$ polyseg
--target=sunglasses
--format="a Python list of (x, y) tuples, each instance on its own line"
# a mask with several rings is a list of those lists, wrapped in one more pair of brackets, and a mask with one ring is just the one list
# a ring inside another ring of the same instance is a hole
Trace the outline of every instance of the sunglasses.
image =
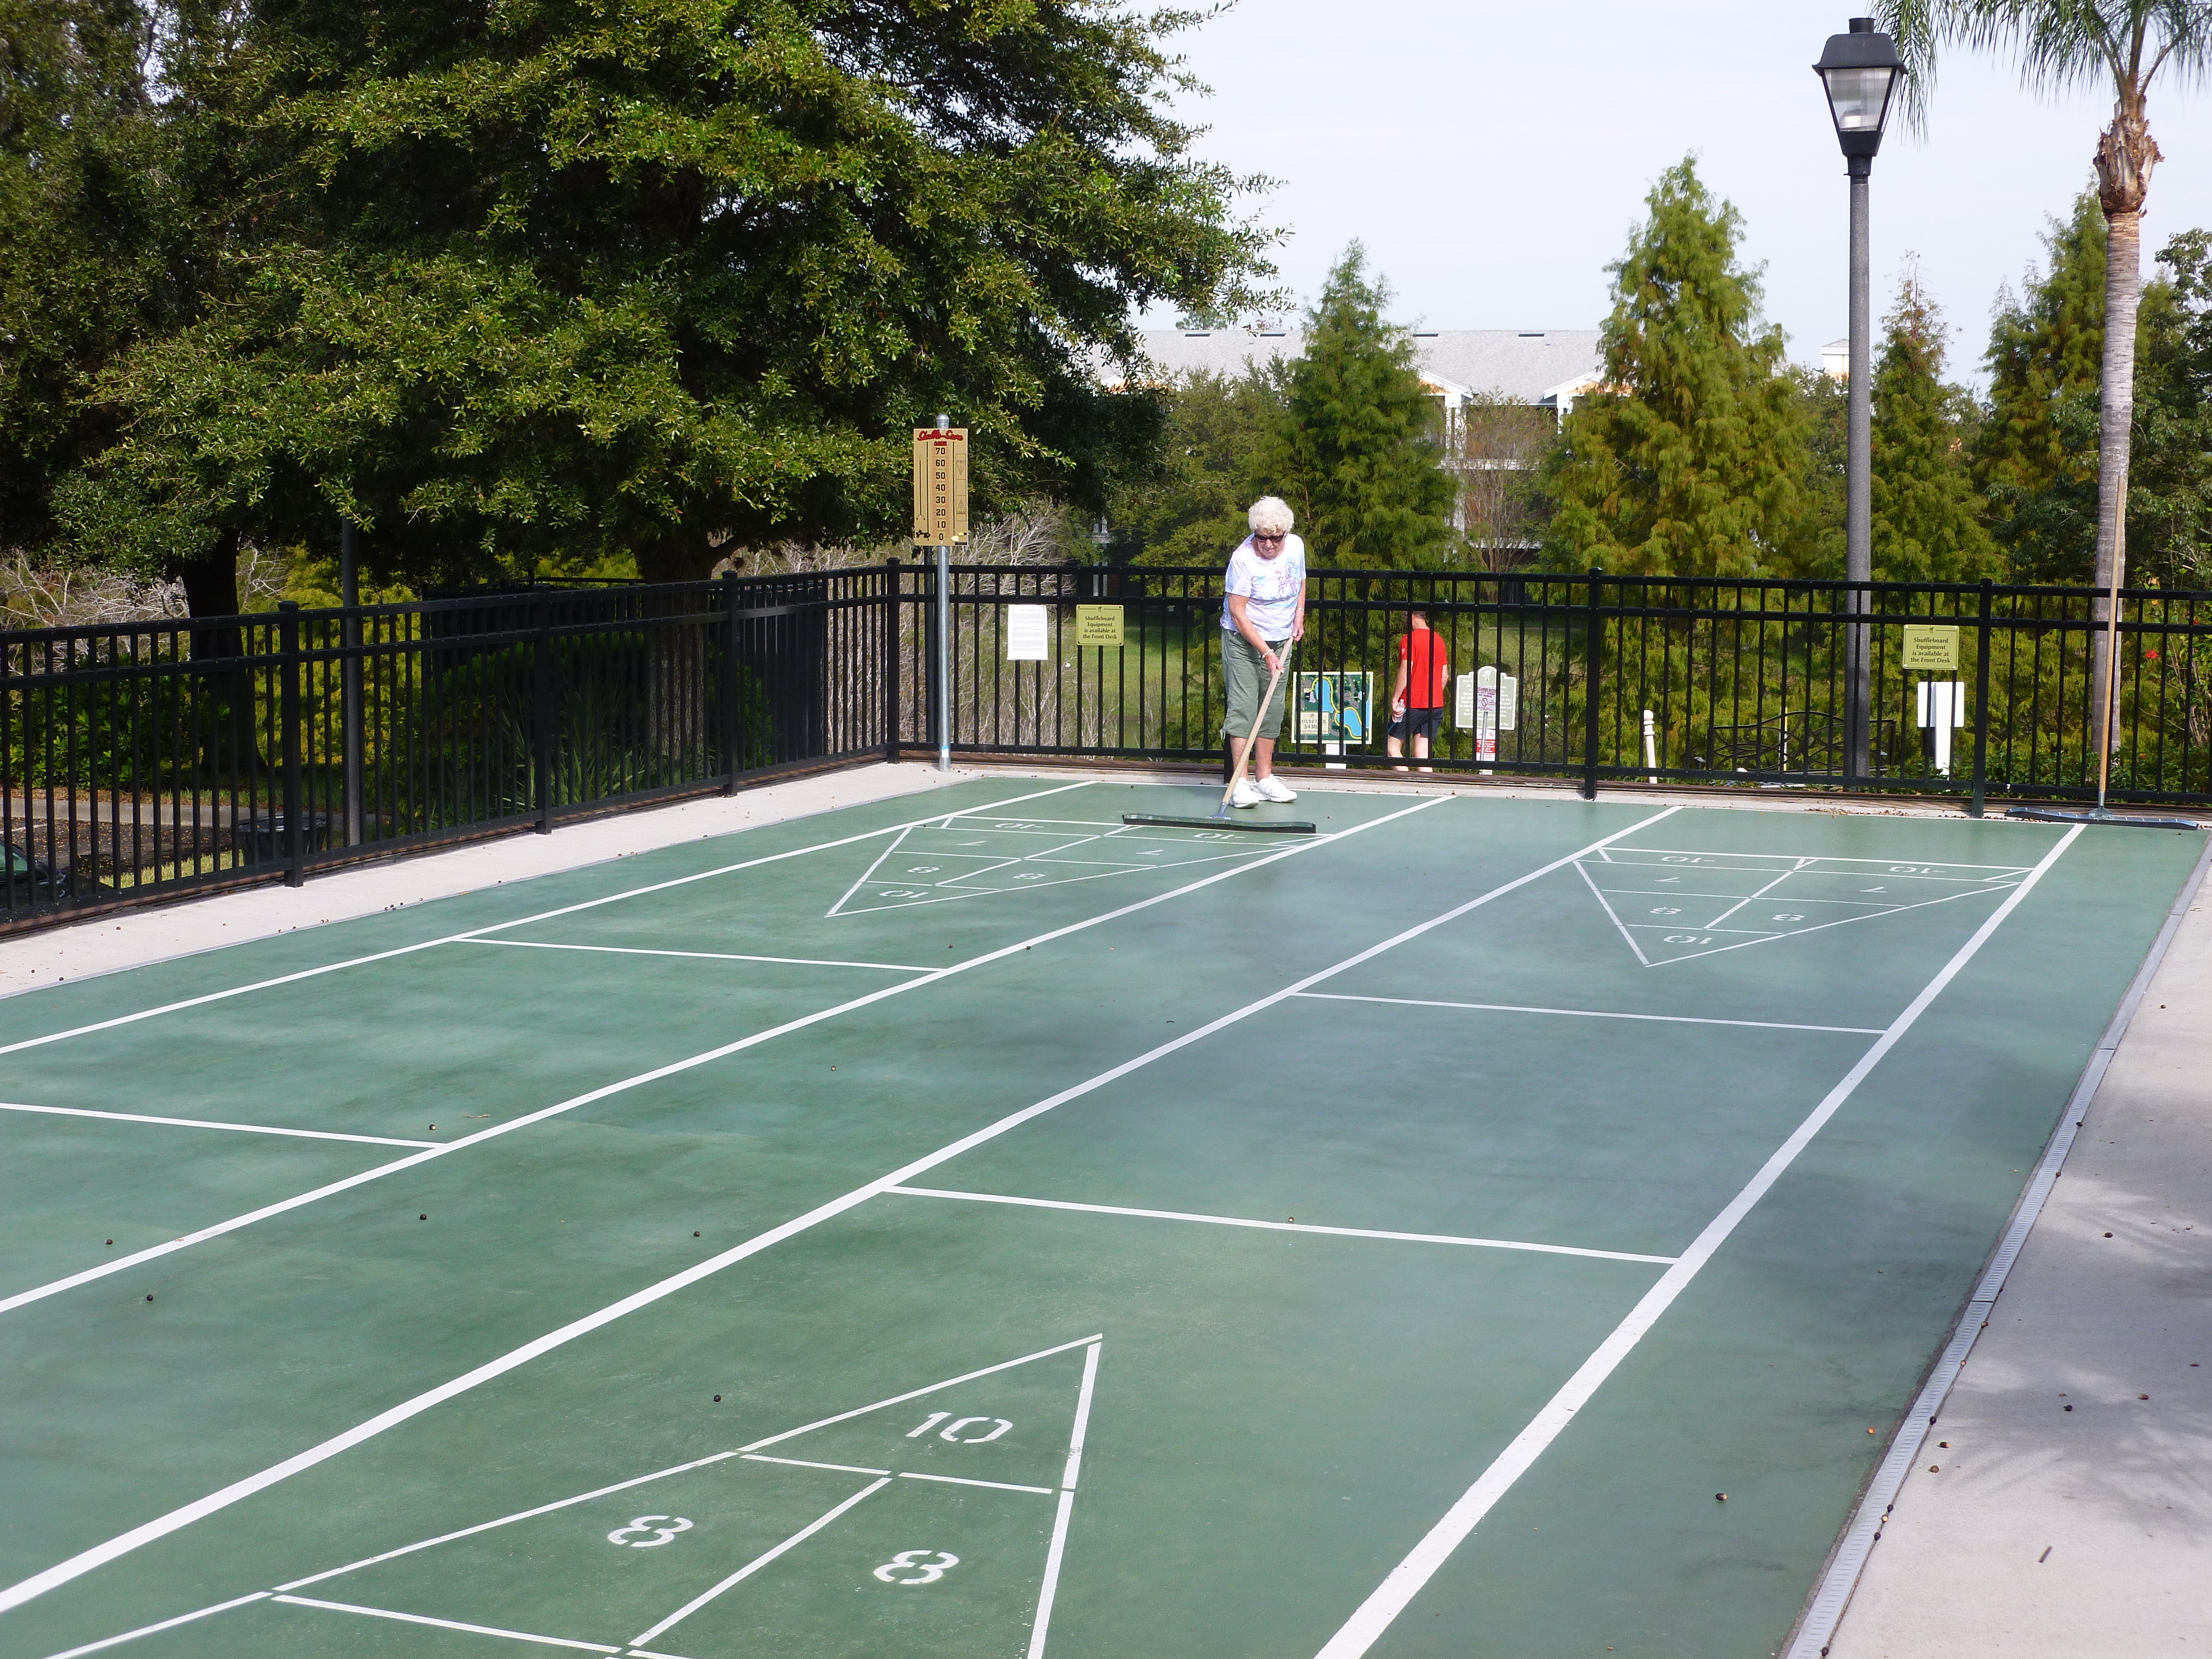
[(1251, 538), (1255, 542), (1268, 543), (1279, 543), (1287, 539), (1285, 533), (1272, 534), (1255, 532)]

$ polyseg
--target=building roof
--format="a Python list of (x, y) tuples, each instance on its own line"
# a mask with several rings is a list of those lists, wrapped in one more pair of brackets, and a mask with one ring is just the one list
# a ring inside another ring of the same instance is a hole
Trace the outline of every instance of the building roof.
[[(1415, 333), (1416, 360), (1423, 376), (1443, 390), (1464, 396), (1490, 395), (1534, 404), (1571, 396), (1597, 379), (1601, 363), (1598, 329), (1568, 330), (1465, 330)], [(1304, 331), (1290, 326), (1279, 332), (1242, 328), (1203, 331), (1148, 331), (1141, 337), (1147, 356), (1168, 375), (1176, 378), (1200, 372), (1237, 376), (1277, 356), (1292, 360), (1304, 354)]]

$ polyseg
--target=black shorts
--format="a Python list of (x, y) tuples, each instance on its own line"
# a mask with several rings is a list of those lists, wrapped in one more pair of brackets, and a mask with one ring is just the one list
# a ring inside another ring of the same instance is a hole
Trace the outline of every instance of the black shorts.
[(1413, 736), (1433, 738), (1440, 725), (1443, 710), (1439, 708), (1416, 708), (1411, 707), (1392, 720), (1386, 733), (1389, 738), (1402, 739)]

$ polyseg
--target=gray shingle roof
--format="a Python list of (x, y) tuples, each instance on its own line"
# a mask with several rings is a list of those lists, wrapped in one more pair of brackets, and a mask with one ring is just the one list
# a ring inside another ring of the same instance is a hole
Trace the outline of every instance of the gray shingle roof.
[[(1599, 330), (1485, 330), (1440, 331), (1415, 336), (1418, 362), (1424, 375), (1465, 394), (1502, 396), (1533, 405), (1595, 378), (1601, 365)], [(1166, 375), (1176, 379), (1199, 371), (1237, 376), (1279, 356), (1287, 360), (1304, 355), (1303, 331), (1291, 327), (1278, 335), (1237, 328), (1199, 333), (1150, 330), (1142, 336), (1146, 353)]]

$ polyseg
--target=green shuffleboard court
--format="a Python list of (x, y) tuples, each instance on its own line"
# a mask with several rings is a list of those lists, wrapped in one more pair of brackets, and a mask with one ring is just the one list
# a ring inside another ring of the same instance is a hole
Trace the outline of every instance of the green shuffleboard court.
[(1778, 1650), (2204, 844), (2201, 835), (2002, 822), (1308, 791), (1311, 839), (1121, 824), (1122, 812), (1205, 813), (1212, 791), (1001, 777), (48, 988), (0, 1004), (0, 1659), (518, 1659), (565, 1652), (686, 1659), (1763, 1659)]

